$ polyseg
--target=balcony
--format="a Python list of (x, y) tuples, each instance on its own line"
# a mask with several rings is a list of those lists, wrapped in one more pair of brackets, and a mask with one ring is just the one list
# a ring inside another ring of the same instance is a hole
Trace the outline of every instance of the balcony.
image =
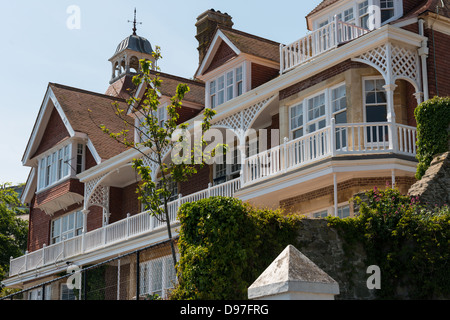
[[(166, 227), (165, 222), (162, 222), (152, 215), (148, 211), (132, 216), (127, 215), (127, 218), (86, 233), (43, 248), (14, 259), (10, 259), (10, 269), (9, 273), (10, 277), (14, 276), (43, 267), (58, 263), (63, 263), (68, 259), (116, 244), (142, 236), (147, 235), (155, 231), (164, 231)], [(240, 179), (235, 179), (216, 186), (210, 186), (205, 190), (183, 197), (180, 194), (178, 199), (169, 203), (168, 207), (170, 220), (172, 226), (178, 223), (176, 215), (178, 210), (182, 204), (199, 200), (215, 196), (220, 196), (233, 197), (235, 191), (240, 188)]]
[(311, 60), (316, 57), (337, 47), (341, 44), (348, 42), (367, 34), (369, 30), (335, 19), (334, 21), (314, 31), (308, 35), (286, 46), (282, 45), (280, 47), (280, 73), (282, 74), (302, 64)]
[(341, 155), (347, 155), (381, 153), (395, 153), (415, 157), (416, 153), (416, 128), (404, 125), (384, 122), (376, 123), (335, 124), (333, 119), (330, 126), (291, 141), (285, 140), (284, 144), (245, 159), (243, 183), (243, 187), (269, 179), (326, 158)]

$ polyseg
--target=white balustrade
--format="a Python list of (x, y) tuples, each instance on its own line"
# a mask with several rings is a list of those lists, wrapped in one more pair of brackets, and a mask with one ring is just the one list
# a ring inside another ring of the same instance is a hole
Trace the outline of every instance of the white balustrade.
[[(47, 265), (87, 252), (93, 251), (98, 249), (118, 242), (125, 241), (132, 237), (146, 234), (155, 230), (166, 226), (166, 222), (155, 216), (151, 216), (149, 211), (137, 214), (133, 216), (127, 215), (127, 218), (86, 233), (35, 251), (14, 259), (10, 259), (10, 276), (12, 276)], [(176, 222), (178, 209), (184, 203), (195, 201), (214, 196), (223, 196), (232, 197), (236, 190), (240, 188), (240, 179), (235, 179), (213, 187), (210, 185), (208, 189), (183, 197), (180, 196), (177, 200), (173, 201), (168, 204), (168, 210), (171, 223)]]
[(369, 30), (335, 19), (334, 21), (316, 30), (304, 37), (290, 44), (280, 46), (280, 72), (283, 73), (292, 69), (299, 65), (308, 61), (319, 55), (337, 47), (338, 45), (355, 39), (369, 32)]

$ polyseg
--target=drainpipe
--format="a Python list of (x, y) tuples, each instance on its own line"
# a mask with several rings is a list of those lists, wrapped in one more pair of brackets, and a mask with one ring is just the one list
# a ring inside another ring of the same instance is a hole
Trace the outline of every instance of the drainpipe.
[[(430, 100), (429, 99), (428, 75), (427, 68), (427, 60), (429, 52), (429, 48), (427, 46), (427, 40), (423, 40), (421, 48), (418, 51), (421, 58), (422, 74), (423, 87), (424, 97), (424, 101)], [(419, 28), (419, 34), (424, 37), (424, 20), (419, 18), (418, 22)]]

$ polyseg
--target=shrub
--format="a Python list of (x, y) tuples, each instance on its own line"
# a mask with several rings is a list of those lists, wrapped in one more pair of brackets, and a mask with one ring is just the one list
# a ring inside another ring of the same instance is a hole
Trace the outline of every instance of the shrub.
[(368, 257), (367, 265), (378, 265), (381, 270), (381, 289), (377, 292), (380, 298), (403, 298), (400, 293), (401, 288), (406, 288), (408, 298), (419, 299), (426, 299), (448, 297), (450, 293), (450, 274), (448, 266), (450, 254), (449, 250), (450, 238), (450, 212), (448, 206), (431, 210), (422, 207), (416, 198), (401, 195), (397, 189), (391, 188), (381, 191), (376, 188), (366, 193), (368, 200), (363, 203), (359, 197), (355, 199), (360, 206), (359, 216), (352, 218), (341, 219), (332, 217), (328, 217), (329, 225), (339, 230), (349, 243), (359, 242), (363, 243)]
[(178, 277), (179, 283), (172, 293), (171, 299), (199, 299), (216, 300), (247, 299), (247, 289), (251, 284), (288, 244), (292, 244), (296, 237), (298, 218), (291, 216), (283, 216), (280, 211), (262, 210), (257, 210), (237, 199), (221, 197), (215, 197), (185, 204), (180, 209), (178, 215), (181, 224), (179, 242), (180, 259), (178, 266)]
[(416, 177), (419, 181), (423, 175), (424, 175), (435, 155), (448, 151), (449, 134), (448, 130), (450, 126), (450, 97), (440, 98), (438, 96), (419, 105), (415, 110), (415, 116), (417, 123), (417, 158), (419, 162), (417, 169)]

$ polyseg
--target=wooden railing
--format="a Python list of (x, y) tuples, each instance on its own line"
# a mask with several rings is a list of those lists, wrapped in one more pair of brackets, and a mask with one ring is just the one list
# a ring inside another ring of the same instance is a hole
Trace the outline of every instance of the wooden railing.
[[(13, 276), (48, 265), (55, 264), (63, 264), (65, 259), (97, 250), (104, 247), (125, 241), (131, 238), (144, 235), (156, 230), (161, 229), (166, 227), (166, 223), (151, 214), (147, 211), (131, 216), (103, 227), (49, 246), (44, 246), (43, 248), (14, 259), (10, 259), (10, 268), (9, 275)], [(169, 203), (168, 208), (171, 223), (176, 223), (178, 210), (182, 204), (199, 200), (215, 196), (220, 196), (233, 197), (234, 193), (240, 188), (240, 179), (235, 179), (216, 186), (209, 185), (205, 190), (183, 197), (179, 195), (178, 199)]]
[[(392, 152), (412, 156), (416, 156), (416, 128), (399, 124), (394, 124), (385, 122), (375, 123), (335, 124), (333, 119), (330, 126), (291, 141), (287, 140), (281, 145), (247, 158), (243, 166), (244, 186), (293, 170), (328, 157), (332, 157), (342, 154), (363, 154)], [(389, 136), (393, 137), (390, 142)]]
[(310, 60), (319, 55), (337, 47), (338, 45), (355, 39), (369, 32), (369, 30), (335, 19), (334, 21), (316, 30), (304, 37), (288, 45), (280, 45), (280, 73), (284, 73)]

